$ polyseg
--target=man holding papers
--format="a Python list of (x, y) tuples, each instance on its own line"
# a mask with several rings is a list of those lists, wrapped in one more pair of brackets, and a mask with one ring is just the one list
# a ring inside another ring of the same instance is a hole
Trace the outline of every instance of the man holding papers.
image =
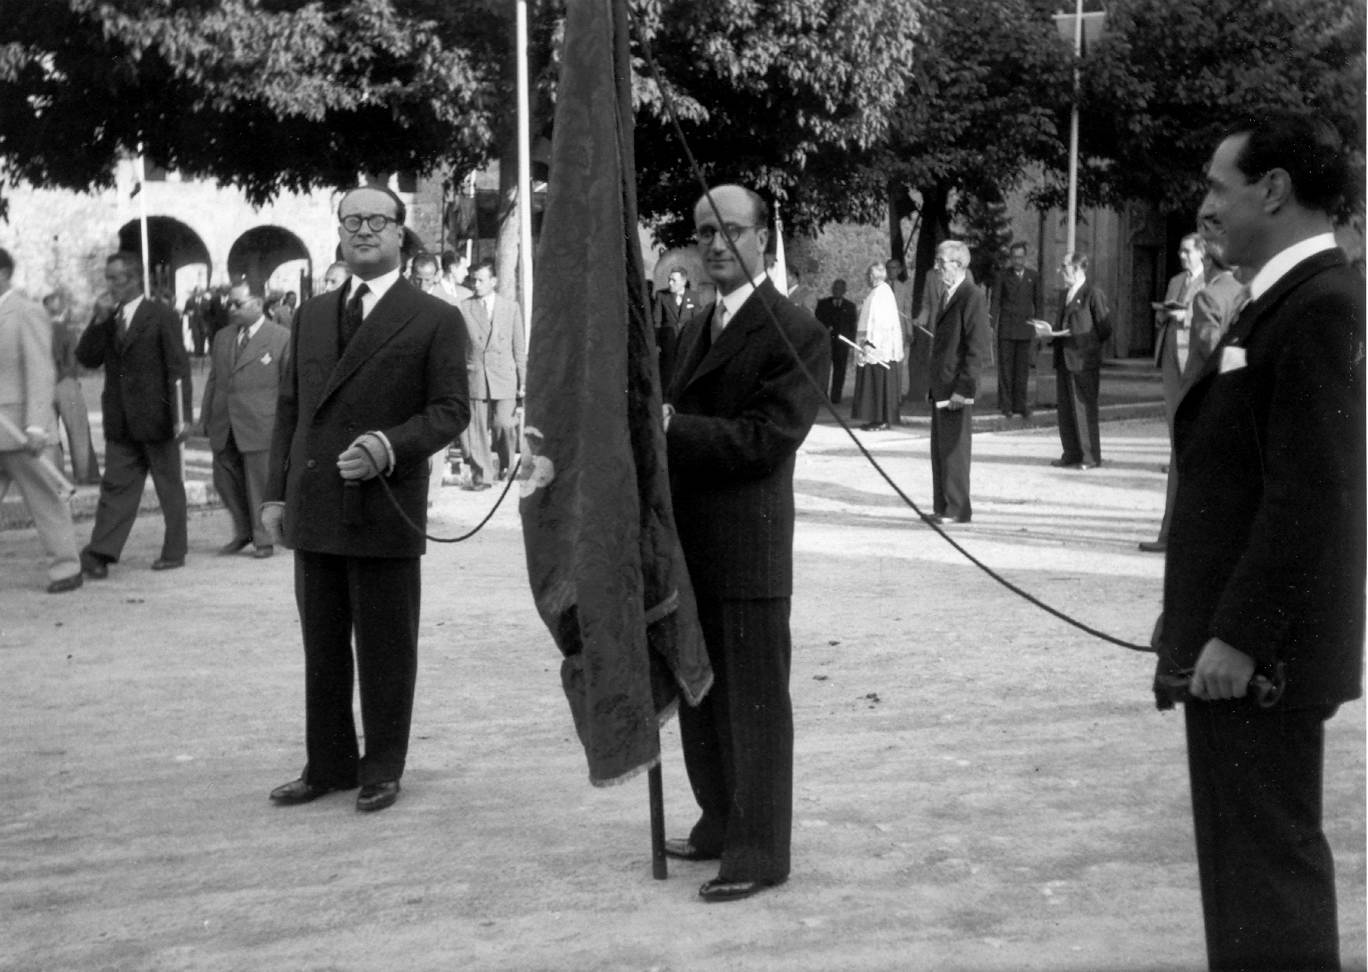
[(971, 256), (965, 243), (951, 239), (939, 244), (934, 269), (945, 290), (940, 309), (934, 316), (928, 392), (932, 405), (931, 448), (934, 522), (970, 523), (971, 519), (970, 476), (973, 407), (980, 371), (990, 352), (988, 309), (983, 291), (965, 279)]

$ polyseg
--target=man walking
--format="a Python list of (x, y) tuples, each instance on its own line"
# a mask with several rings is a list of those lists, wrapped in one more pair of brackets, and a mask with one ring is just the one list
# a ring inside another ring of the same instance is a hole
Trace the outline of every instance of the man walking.
[(1043, 307), (1042, 287), (1038, 273), (1026, 266), (1028, 248), (1025, 242), (1014, 242), (1009, 249), (1010, 266), (994, 280), (990, 303), (993, 331), (996, 337), (999, 411), (1007, 418), (1016, 413), (1029, 420), (1033, 412), (1029, 398), (1029, 379), (1036, 337), (1031, 321), (1042, 317)]
[(1165, 563), (1163, 613), (1156, 631), (1160, 676), (1190, 678), (1184, 718), (1208, 962), (1213, 969), (1338, 969), (1339, 948), (1333, 859), (1321, 825), (1325, 724), (1340, 704), (1361, 695), (1365, 587), (1364, 456), (1364, 285), (1335, 244), (1332, 218), (1352, 187), (1345, 150), (1329, 125), (1310, 115), (1256, 114), (1219, 143), (1210, 161), (1200, 217), (1249, 279), (1249, 301), (1176, 408), (1174, 437), (1179, 476)]
[(934, 268), (944, 288), (943, 308), (934, 321), (930, 368), (931, 450), (933, 485), (933, 521), (966, 524), (971, 521), (970, 477), (973, 409), (980, 372), (989, 355), (988, 305), (980, 288), (965, 279), (971, 258), (969, 248), (961, 241), (949, 240), (939, 244)]
[[(454, 307), (419, 291), (399, 275), (406, 208), (397, 196), (385, 188), (363, 187), (344, 193), (338, 209), (340, 245), (352, 276), (345, 285), (301, 305), (278, 403), (263, 521), (274, 542), (281, 540), (295, 551), (295, 589), (304, 644), (307, 760), (299, 778), (272, 790), (270, 800), (280, 806), (303, 804), (332, 791), (360, 787), (356, 810), (375, 812), (395, 803), (406, 762), (415, 683), (429, 455), (458, 434), (468, 418), (461, 330)], [(352, 710), (353, 670), (358, 680), (365, 753), (360, 754)]]
[[(681, 543), (695, 588), (700, 620), (714, 675), (713, 688), (697, 707), (680, 707), (680, 723), (687, 773), (702, 814), (687, 839), (668, 839), (665, 853), (687, 860), (720, 860), (719, 874), (699, 888), (704, 901), (719, 902), (747, 897), (788, 879), (792, 815), (793, 718), (788, 686), (791, 656), (789, 613), (792, 589), (793, 481), (795, 454), (815, 420), (829, 366), (828, 336), (812, 316), (778, 293), (764, 272), (764, 256), (769, 237), (767, 206), (756, 194), (738, 185), (716, 187), (694, 207), (697, 245), (720, 298), (694, 317), (681, 335), (679, 363), (664, 408), (671, 491)], [(817, 385), (812, 386), (789, 347), (790, 343)]]
[[(69, 442), (74, 483), (94, 486), (100, 482), (99, 462), (95, 451), (86, 402), (81, 388), (75, 351), (80, 334), (73, 329), (69, 308), (62, 294), (54, 292), (42, 299), (51, 321), (53, 354), (56, 370), (55, 407)], [(61, 441), (53, 441), (59, 466), (61, 462)]]
[(827, 329), (830, 339), (830, 351), (832, 362), (832, 370), (830, 386), (830, 398), (833, 405), (841, 402), (850, 346), (841, 337), (853, 342), (857, 331), (858, 311), (854, 302), (845, 298), (847, 287), (845, 279), (835, 279), (831, 285), (831, 296), (818, 299), (815, 311), (816, 319)]
[(105, 381), (101, 399), (105, 448), (105, 467), (91, 540), (80, 555), (85, 575), (98, 580), (108, 577), (108, 565), (118, 561), (137, 515), (146, 479), (150, 473), (166, 527), (160, 554), (151, 566), (154, 571), (183, 567), (187, 550), (187, 510), (180, 445), (193, 415), (189, 361), (184, 348), (180, 318), (172, 308), (143, 297), (141, 256), (123, 251), (108, 258), (105, 271), (106, 292), (97, 298), (94, 316), (77, 345), (76, 358), (86, 368), (105, 368)]
[[(470, 422), (461, 439), (462, 449), (471, 467), (471, 481), (464, 489), (488, 489), (493, 478), (503, 478), (511, 468), (514, 454), (518, 451), (515, 408), (522, 398), (526, 372), (525, 344), (522, 314), (518, 303), (496, 294), (497, 281), (493, 260), (483, 260), (476, 266), (473, 276), (474, 295), (459, 304), (467, 334), (466, 369), (471, 408)], [(490, 434), (494, 440), (494, 456), (490, 450)]]
[(55, 371), (51, 351), (52, 324), (41, 308), (11, 288), (15, 263), (8, 251), (0, 248), (0, 496), (11, 481), (18, 487), (48, 558), (48, 593), (61, 593), (78, 589), (83, 582), (66, 485), (57, 471), (43, 457), (44, 450), (56, 436), (53, 404)]
[(232, 520), (233, 536), (218, 552), (222, 555), (233, 555), (253, 543), (255, 558), (271, 557), (275, 548), (260, 521), (259, 510), (265, 498), (278, 391), (288, 363), (290, 330), (265, 318), (262, 297), (252, 294), (246, 282), (231, 287), (227, 304), (230, 324), (214, 336), (211, 351), (211, 367), (202, 399), (201, 418), (203, 433), (208, 437), (213, 456), (213, 483)]

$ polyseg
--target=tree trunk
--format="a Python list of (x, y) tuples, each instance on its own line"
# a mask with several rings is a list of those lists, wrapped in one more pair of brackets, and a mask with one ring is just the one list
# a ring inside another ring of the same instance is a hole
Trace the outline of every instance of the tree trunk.
[(936, 246), (949, 236), (947, 213), (949, 191), (939, 184), (921, 188), (920, 229), (917, 237), (914, 267), (914, 284), (913, 307), (922, 306), (927, 276), (932, 270), (935, 259)]

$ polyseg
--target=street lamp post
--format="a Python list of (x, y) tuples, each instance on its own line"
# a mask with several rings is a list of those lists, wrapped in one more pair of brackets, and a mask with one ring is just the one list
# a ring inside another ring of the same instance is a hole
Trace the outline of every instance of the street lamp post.
[(1066, 40), (1072, 40), (1075, 55), (1073, 71), (1073, 95), (1070, 125), (1070, 138), (1068, 172), (1067, 252), (1074, 253), (1076, 245), (1078, 164), (1079, 150), (1079, 99), (1081, 86), (1079, 63), (1084, 52), (1086, 37), (1100, 34), (1106, 14), (1100, 12), (1087, 14), (1083, 13), (1083, 0), (1076, 0), (1075, 12), (1071, 14), (1057, 13), (1053, 19), (1062, 37)]

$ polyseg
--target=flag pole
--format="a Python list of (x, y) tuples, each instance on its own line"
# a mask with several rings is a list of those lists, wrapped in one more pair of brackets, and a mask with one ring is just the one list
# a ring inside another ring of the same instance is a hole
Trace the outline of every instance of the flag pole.
[(139, 142), (136, 163), (137, 193), (139, 197), (139, 211), (141, 255), (143, 270), (143, 298), (151, 299), (148, 219), (146, 200), (146, 186), (145, 157), (143, 153), (143, 145)]
[(530, 125), (529, 83), (527, 58), (528, 42), (528, 17), (526, 0), (516, 0), (517, 97), (517, 127), (519, 230), (519, 281), (524, 333), (524, 339), (530, 339), (530, 330), (533, 276), (532, 259)]
[(1069, 253), (1074, 254), (1076, 247), (1077, 197), (1078, 191), (1079, 120), (1079, 99), (1080, 79), (1079, 60), (1081, 56), (1083, 32), (1083, 0), (1077, 0), (1074, 21), (1074, 45), (1073, 96), (1070, 125), (1070, 140), (1069, 163), (1067, 249)]

